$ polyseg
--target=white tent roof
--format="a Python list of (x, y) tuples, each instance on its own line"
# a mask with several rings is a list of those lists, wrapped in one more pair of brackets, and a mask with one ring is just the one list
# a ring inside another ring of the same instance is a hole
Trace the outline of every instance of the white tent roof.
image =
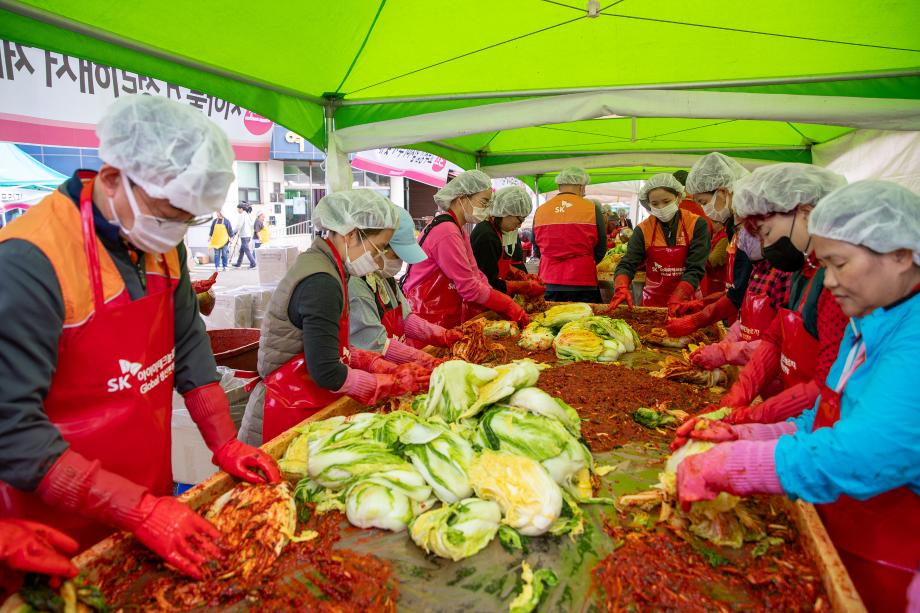
[(62, 183), (67, 177), (34, 159), (12, 143), (0, 143), (0, 187), (28, 187), (32, 186), (53, 189)]

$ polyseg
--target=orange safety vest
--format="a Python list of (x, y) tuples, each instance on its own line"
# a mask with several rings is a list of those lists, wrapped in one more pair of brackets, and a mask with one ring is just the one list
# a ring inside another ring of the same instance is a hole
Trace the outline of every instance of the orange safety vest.
[(597, 287), (597, 273), (594, 258), (594, 249), (598, 239), (595, 203), (574, 194), (562, 193), (547, 201), (537, 209), (534, 219), (534, 236), (540, 252), (539, 276), (545, 282), (550, 284), (591, 287)]

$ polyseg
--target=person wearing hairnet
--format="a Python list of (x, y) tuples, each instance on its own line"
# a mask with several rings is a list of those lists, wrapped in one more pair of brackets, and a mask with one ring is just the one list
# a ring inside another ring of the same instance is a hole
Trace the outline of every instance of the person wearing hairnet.
[(401, 271), (404, 264), (413, 265), (425, 260), (427, 256), (416, 242), (414, 220), (406, 209), (392, 205), (399, 215), (399, 223), (384, 253), (384, 262), (381, 269), (362, 276), (352, 275), (348, 280), (350, 341), (355, 347), (383, 354), (385, 358), (397, 362), (415, 361), (431, 369), (440, 362), (429, 355), (402, 342), (408, 339), (416, 341), (422, 346), (430, 345), (447, 347), (462, 339), (463, 335), (459, 330), (449, 330), (428, 322), (412, 312), (395, 278)]
[(210, 523), (168, 495), (172, 489), (170, 426), (173, 388), (180, 392), (216, 463), (224, 471), (250, 482), (279, 481), (280, 471), (268, 454), (239, 442), (188, 274), (183, 238), (190, 224), (205, 222), (223, 205), (232, 179), (232, 150), (224, 133), (198, 111), (164, 98), (138, 95), (122, 97), (109, 108), (97, 127), (102, 165), (98, 173), (80, 170), (32, 209), (0, 231), (0, 263), (5, 277), (0, 299), (0, 442), (0, 516), (26, 518), (58, 528), (85, 548), (116, 530), (128, 530), (176, 569), (198, 578), (205, 560), (219, 556), (218, 532)]
[(904, 369), (920, 360), (920, 196), (891, 182), (861, 181), (835, 190), (817, 203), (806, 222), (817, 259), (824, 265), (823, 286), (850, 319), (819, 400), (798, 418), (776, 423), (733, 426), (730, 433), (734, 442), (725, 442), (704, 453), (689, 457), (678, 467), (677, 488), (682, 502), (713, 499), (722, 490), (736, 495), (781, 494), (814, 503), (860, 595), (870, 611), (904, 611), (908, 585), (920, 563), (920, 399)]
[[(734, 186), (740, 179), (749, 174), (737, 161), (718, 152), (713, 152), (702, 157), (695, 163), (686, 179), (687, 190), (709, 219), (711, 229), (713, 223), (722, 224), (727, 242), (724, 280), (728, 287), (704, 295), (703, 300), (692, 300), (677, 306), (666, 328), (670, 336), (681, 337), (721, 320), (733, 320), (742, 306), (752, 266), (747, 254), (733, 246), (736, 226), (733, 208), (733, 196)], [(716, 246), (719, 241), (712, 240), (711, 247)]]
[(457, 175), (435, 194), (434, 198), (441, 211), (424, 230), (417, 243), (429, 258), (410, 267), (403, 280), (403, 290), (414, 312), (427, 321), (445, 328), (453, 328), (473, 317), (484, 309), (490, 309), (510, 320), (523, 324), (529, 321), (526, 312), (507, 295), (491, 287), (485, 275), (477, 266), (468, 235), (463, 226), (467, 223), (478, 223), (487, 218), (492, 194), (491, 179), (482, 171), (472, 170)]
[(606, 238), (604, 216), (600, 206), (585, 198), (585, 190), (590, 181), (588, 174), (581, 168), (573, 167), (561, 170), (555, 178), (559, 193), (538, 207), (534, 217), (533, 227), (536, 246), (540, 256), (539, 276), (546, 284), (545, 298), (550, 301), (599, 303), (601, 299), (598, 287), (596, 264), (602, 260), (606, 252)]
[(272, 294), (263, 323), (257, 365), (260, 381), (254, 389), (246, 408), (239, 436), (242, 441), (267, 442), (344, 395), (365, 404), (373, 405), (390, 397), (426, 389), (431, 368), (412, 363), (414, 356), (395, 350), (384, 355), (351, 346), (349, 338), (350, 326), (348, 284), (351, 277), (362, 277), (383, 269), (388, 245), (399, 222), (399, 215), (394, 204), (371, 189), (355, 189), (331, 193), (321, 199), (313, 212), (313, 223), (325, 233), (300, 255)]
[[(710, 370), (726, 365), (744, 366), (761, 342), (760, 337), (772, 322), (780, 308), (788, 304), (791, 274), (773, 268), (763, 255), (759, 237), (755, 237), (742, 226), (736, 233), (736, 249), (743, 252), (752, 263), (752, 267), (738, 319), (729, 329), (724, 339), (720, 342), (701, 346), (689, 356), (695, 366)], [(761, 396), (765, 398), (782, 390), (781, 380), (774, 378), (773, 383), (761, 390)]]
[(522, 251), (518, 231), (525, 218), (529, 215), (533, 207), (530, 195), (524, 188), (517, 186), (509, 186), (496, 191), (491, 200), (487, 219), (480, 221), (474, 228), (471, 234), (471, 247), (478, 267), (484, 274), (493, 288), (509, 295), (519, 294), (534, 297), (542, 295), (546, 289), (538, 277), (527, 274), (522, 265), (514, 266), (515, 256), (520, 260)]
[(683, 195), (683, 186), (670, 174), (663, 173), (652, 176), (639, 191), (639, 201), (652, 215), (636, 227), (627, 246), (627, 250), (614, 271), (614, 294), (609, 306), (611, 310), (625, 301), (632, 308), (631, 281), (639, 265), (645, 262), (646, 280), (642, 297), (642, 306), (667, 307), (672, 314), (676, 306), (692, 298), (704, 274), (710, 243), (709, 233), (704, 219), (686, 211), (679, 210), (678, 204)]
[[(819, 263), (814, 251), (815, 243), (808, 229), (809, 215), (824, 196), (846, 183), (844, 178), (826, 169), (806, 164), (785, 163), (760, 168), (737, 184), (734, 201), (737, 213), (745, 219), (745, 228), (761, 237), (765, 257), (774, 268), (792, 273), (789, 302), (777, 315), (761, 337), (762, 342), (751, 356), (736, 382), (714, 407), (734, 407), (726, 422), (737, 424), (751, 422), (769, 423), (798, 415), (814, 404), (837, 352), (847, 319), (830, 291), (824, 288), (825, 269)], [(763, 387), (778, 374), (782, 378), (784, 390), (759, 404), (751, 405)], [(692, 420), (678, 429), (678, 437), (685, 436), (694, 426)], [(721, 425), (708, 433), (720, 437)]]
[(692, 194), (686, 189), (686, 185), (689, 175), (689, 171), (682, 169), (672, 173), (672, 175), (684, 188), (684, 195), (679, 204), (679, 209), (687, 211), (705, 219), (711, 236), (713, 232), (712, 222), (705, 213), (702, 206), (693, 199)]

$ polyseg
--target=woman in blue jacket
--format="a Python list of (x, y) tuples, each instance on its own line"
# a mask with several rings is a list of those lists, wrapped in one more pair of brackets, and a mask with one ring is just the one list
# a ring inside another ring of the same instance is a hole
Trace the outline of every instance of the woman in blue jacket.
[(894, 183), (864, 180), (836, 190), (819, 203), (809, 219), (809, 231), (815, 238), (815, 251), (826, 270), (825, 283), (850, 321), (817, 405), (794, 420), (773, 424), (713, 425), (721, 440), (738, 439), (686, 459), (678, 468), (678, 493), (683, 502), (711, 499), (723, 490), (740, 496), (758, 493), (781, 494), (818, 504), (818, 510), (869, 611), (904, 611), (908, 586), (920, 562), (920, 395), (912, 371), (920, 361), (920, 197)]

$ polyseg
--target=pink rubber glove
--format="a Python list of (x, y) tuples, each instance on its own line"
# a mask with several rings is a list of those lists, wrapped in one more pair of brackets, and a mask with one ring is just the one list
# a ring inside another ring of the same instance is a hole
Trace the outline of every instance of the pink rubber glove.
[(528, 314), (506, 294), (491, 288), (489, 296), (483, 306), (515, 322), (521, 326), (526, 325), (530, 320)]
[(392, 338), (389, 341), (384, 358), (396, 364), (415, 363), (425, 367), (430, 371), (444, 361), (438, 359), (423, 351), (418, 350)]
[(384, 358), (382, 354), (350, 346), (349, 351), (348, 365), (352, 368), (378, 374), (392, 374), (396, 369), (398, 365)]
[(230, 475), (251, 483), (280, 482), (281, 473), (274, 459), (262, 450), (243, 443), (236, 438), (237, 432), (230, 415), (229, 404), (225, 393), (218, 383), (214, 382), (194, 389), (186, 393), (183, 397), (190, 415), (195, 422), (206, 444), (213, 454), (212, 462)]
[(0, 568), (4, 567), (22, 573), (38, 573), (52, 576), (69, 578), (78, 575), (78, 568), (68, 559), (80, 549), (78, 543), (69, 536), (51, 527), (24, 519), (8, 518), (0, 518)]
[(743, 496), (760, 493), (765, 494), (784, 494), (776, 472), (774, 455), (776, 440), (768, 441), (738, 441), (718, 445), (708, 451), (687, 457), (678, 467), (677, 476), (677, 493), (684, 509), (689, 509), (689, 503), (713, 499), (723, 491), (734, 495)]
[(789, 388), (757, 405), (736, 408), (730, 415), (725, 418), (726, 423), (739, 424), (754, 422), (759, 423), (772, 423), (782, 421), (792, 417), (796, 417), (806, 410), (813, 407), (820, 393), (820, 387), (813, 379), (805, 383), (801, 383)]
[[(382, 373), (376, 374), (349, 367), (345, 383), (336, 392), (346, 395), (366, 405), (373, 405), (389, 398), (419, 391), (427, 387), (427, 381), (423, 386), (420, 382), (423, 378), (417, 377), (408, 369), (401, 371), (400, 376)], [(409, 367), (414, 366), (407, 363)]]
[(747, 364), (756, 349), (761, 341), (739, 341), (735, 342), (723, 341), (717, 343), (700, 347), (690, 355), (690, 360), (693, 365), (707, 370), (711, 370), (726, 365), (742, 366)]
[(908, 588), (907, 597), (907, 606), (906, 613), (920, 613), (920, 569), (918, 569)]
[(415, 340), (439, 347), (449, 347), (463, 338), (463, 333), (457, 329), (446, 329), (441, 326), (430, 322), (411, 312), (405, 320), (405, 333), (407, 338)]
[(41, 481), (35, 492), (45, 503), (66, 512), (76, 513), (122, 530), (133, 532), (142, 543), (179, 571), (197, 579), (202, 578), (203, 565), (211, 559), (220, 559), (223, 555), (217, 545), (220, 535), (212, 524), (172, 497), (157, 497), (148, 493), (147, 489), (116, 474), (102, 469), (100, 461), (91, 461), (80, 454), (69, 449), (59, 458)]

